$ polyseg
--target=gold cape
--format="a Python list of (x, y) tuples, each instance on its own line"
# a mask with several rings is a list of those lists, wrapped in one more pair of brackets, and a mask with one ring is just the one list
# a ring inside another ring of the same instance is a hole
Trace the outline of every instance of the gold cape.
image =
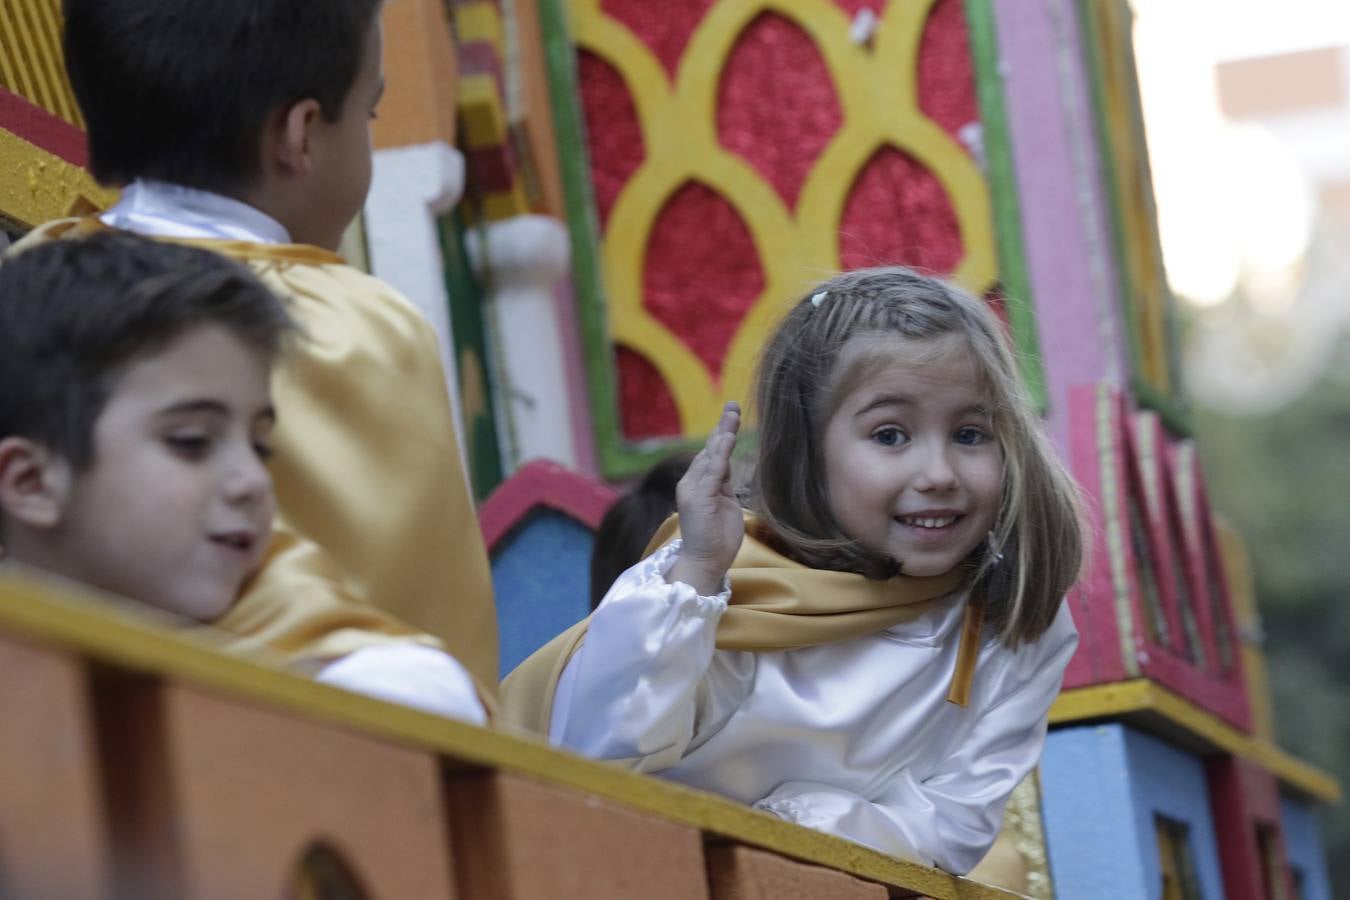
[[(927, 610), (933, 601), (961, 587), (964, 577), (959, 569), (933, 578), (900, 576), (882, 582), (853, 573), (814, 569), (792, 560), (775, 549), (768, 529), (752, 515), (746, 514), (746, 536), (728, 574), (732, 589), (728, 608), (717, 626), (716, 648), (767, 652), (793, 649), (865, 636), (914, 619)], [(582, 644), (589, 622), (589, 617), (564, 632), (527, 658), (501, 684), (502, 720), (517, 729), (543, 735), (549, 731), (554, 693), (566, 664)], [(973, 598), (966, 607), (957, 666), (948, 700), (966, 706), (983, 622), (983, 605)], [(679, 535), (677, 517), (669, 518), (649, 544), (649, 552)]]
[[(389, 285), (347, 265), (341, 257), (313, 246), (174, 239), (230, 256), (246, 265), (283, 298), (303, 333), (281, 357), (271, 385), (279, 415), (272, 466), (278, 501), (274, 537), (263, 565), (232, 610), (214, 626), (237, 636), (233, 649), (270, 648), (297, 664), (338, 658), (364, 646), (410, 640), (445, 649), (467, 667), (484, 691), (497, 682), (497, 631), (487, 554), (465, 480), (437, 342), (419, 311)], [(47, 240), (77, 236), (108, 228), (95, 218), (61, 220), (47, 224), (16, 244), (13, 253)]]

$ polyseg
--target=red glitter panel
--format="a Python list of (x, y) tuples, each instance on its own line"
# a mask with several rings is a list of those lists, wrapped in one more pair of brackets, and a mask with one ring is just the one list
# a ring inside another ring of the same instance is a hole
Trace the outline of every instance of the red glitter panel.
[(648, 438), (678, 436), (681, 432), (678, 411), (669, 388), (655, 367), (638, 353), (622, 346), (616, 346), (616, 365), (618, 376), (620, 408), (620, 425), (623, 436), (630, 441)]
[(1009, 341), (1009, 347), (1015, 351), (1015, 344), (1012, 333), (1006, 295), (1002, 283), (997, 283), (984, 294), (983, 298), (997, 317), (1003, 327), (1004, 335)]
[(920, 110), (958, 140), (960, 129), (967, 124), (979, 121), (979, 116), (973, 66), (963, 0), (939, 0), (932, 9), (923, 31), (918, 55), (917, 78)]
[(673, 81), (682, 55), (695, 30), (715, 0), (612, 0), (602, 0), (600, 5), (603, 12), (624, 25), (654, 53)]
[(582, 105), (586, 128), (586, 146), (600, 226), (604, 230), (615, 201), (629, 179), (645, 160), (645, 149), (636, 109), (626, 84), (617, 69), (601, 58), (586, 51), (578, 51), (578, 61)]
[(882, 15), (886, 4), (886, 0), (834, 0), (835, 5), (841, 8), (852, 18), (864, 9), (870, 9), (879, 19)]
[(769, 181), (790, 208), (794, 206), (803, 183), (819, 155), (842, 124), (842, 112), (828, 68), (810, 36), (791, 21), (779, 14), (761, 14), (754, 19), (739, 37), (726, 64), (719, 87), (717, 122), (720, 144), (744, 158)]
[(658, 321), (680, 338), (715, 376), (719, 374), (729, 344), (748, 309), (764, 290), (765, 279), (751, 235), (737, 211), (721, 196), (701, 183), (687, 182), (670, 197), (655, 222), (647, 245), (643, 277), (643, 305)]
[(958, 221), (945, 190), (935, 176), (910, 155), (888, 145), (877, 151), (859, 173), (847, 201), (840, 227), (840, 252), (843, 268), (850, 269), (889, 264), (902, 264), (941, 274), (949, 274), (965, 255)]

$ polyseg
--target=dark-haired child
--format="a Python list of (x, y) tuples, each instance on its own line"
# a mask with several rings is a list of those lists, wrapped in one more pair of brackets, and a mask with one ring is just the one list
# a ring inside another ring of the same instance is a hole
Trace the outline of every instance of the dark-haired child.
[(607, 511), (596, 532), (590, 563), (590, 608), (594, 610), (614, 582), (623, 572), (642, 559), (648, 544), (660, 526), (676, 510), (676, 486), (690, 464), (692, 455), (678, 454), (666, 458), (653, 465), (634, 488), (620, 497)]
[(258, 567), (266, 550), (274, 507), (272, 484), (266, 465), (275, 418), (268, 381), (281, 341), (293, 326), (279, 300), (244, 268), (207, 251), (155, 243), (125, 235), (100, 235), (87, 240), (52, 243), (0, 265), (0, 542), (6, 547), (5, 565), (30, 567), (88, 584), (200, 622), (215, 622), (233, 605), (246, 578)]
[[(370, 123), (383, 88), (379, 0), (65, 0), (65, 54), (71, 81), (88, 127), (91, 167), (101, 182), (124, 187), (121, 200), (99, 218), (53, 222), (17, 247), (113, 228), (195, 244), (241, 260), (282, 297), (305, 336), (278, 368), (272, 387), (287, 416), (275, 437), (278, 509), (272, 544), (261, 570), (219, 626), (239, 636), (241, 647), (265, 645), (301, 663), (342, 662), (326, 670), (334, 683), (404, 702), (439, 708), (447, 688), (467, 668), (480, 686), (492, 686), (496, 671), (496, 627), (486, 555), (463, 473), (437, 345), (432, 330), (413, 305), (386, 284), (346, 265), (335, 252), (342, 233), (361, 208), (372, 176)], [(481, 718), (476, 699), (463, 716)]]

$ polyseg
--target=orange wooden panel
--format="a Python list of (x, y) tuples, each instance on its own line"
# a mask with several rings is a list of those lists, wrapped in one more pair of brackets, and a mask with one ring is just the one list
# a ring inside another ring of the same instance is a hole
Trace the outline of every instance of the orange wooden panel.
[(821, 867), (800, 863), (769, 853), (740, 846), (722, 845), (708, 848), (708, 870), (712, 900), (816, 900), (821, 897), (836, 900), (885, 900), (889, 895), (886, 887)]
[(341, 729), (224, 699), (187, 686), (162, 685), (148, 679), (120, 677), (100, 686), (99, 699), (106, 760), (123, 771), (108, 784), (115, 822), (119, 886), (126, 897), (201, 900), (288, 896), (305, 855), (318, 845), (354, 876), (369, 900), (455, 897), (438, 761), (433, 754), (399, 747)]
[(477, 900), (620, 900), (639, 897), (645, 900), (700, 900), (708, 897), (700, 831), (614, 806), (596, 797), (557, 789), (511, 775), (489, 773), (463, 776), (450, 782), (450, 807), (460, 896)]
[(73, 900), (103, 897), (108, 873), (98, 768), (84, 668), (76, 658), (16, 643), (0, 635), (0, 789), (0, 896), (13, 900), (61, 897)]
[(438, 0), (401, 0), (384, 6), (384, 69), (386, 89), (373, 130), (373, 138), (376, 149), (386, 149), (440, 140), (454, 146), (458, 69), (454, 45), (443, 4)]

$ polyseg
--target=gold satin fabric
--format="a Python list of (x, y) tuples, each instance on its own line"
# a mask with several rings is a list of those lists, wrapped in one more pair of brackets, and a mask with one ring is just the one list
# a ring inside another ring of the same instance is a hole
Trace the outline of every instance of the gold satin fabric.
[[(272, 469), (279, 501), (275, 532), (266, 560), (237, 603), (215, 626), (237, 636), (237, 650), (267, 647), (300, 664), (331, 659), (374, 644), (411, 640), (448, 650), (489, 692), (497, 679), (497, 633), (488, 559), (464, 475), (436, 338), (418, 310), (390, 286), (351, 267), (336, 255), (311, 246), (258, 244), (221, 240), (178, 240), (239, 259), (283, 298), (303, 333), (285, 353), (273, 375), (272, 388), (279, 416)], [(49, 239), (77, 236), (108, 228), (93, 218), (52, 222), (20, 241), (15, 250)]]
[[(814, 569), (792, 560), (773, 548), (768, 530), (754, 516), (746, 514), (746, 536), (729, 572), (732, 591), (728, 609), (717, 626), (716, 647), (722, 649), (767, 652), (795, 649), (865, 636), (914, 619), (927, 610), (933, 601), (961, 587), (964, 575), (958, 570), (934, 577), (899, 577), (879, 582), (854, 573)], [(560, 634), (517, 667), (502, 684), (502, 720), (517, 728), (542, 735), (548, 734), (554, 693), (567, 662), (583, 642), (589, 618)], [(965, 697), (957, 695), (959, 684), (968, 685), (978, 651), (978, 641), (968, 649), (964, 641), (950, 699), (965, 706)], [(649, 552), (679, 535), (677, 517), (669, 518), (649, 544)], [(979, 627), (982, 605), (968, 602), (964, 631)]]

